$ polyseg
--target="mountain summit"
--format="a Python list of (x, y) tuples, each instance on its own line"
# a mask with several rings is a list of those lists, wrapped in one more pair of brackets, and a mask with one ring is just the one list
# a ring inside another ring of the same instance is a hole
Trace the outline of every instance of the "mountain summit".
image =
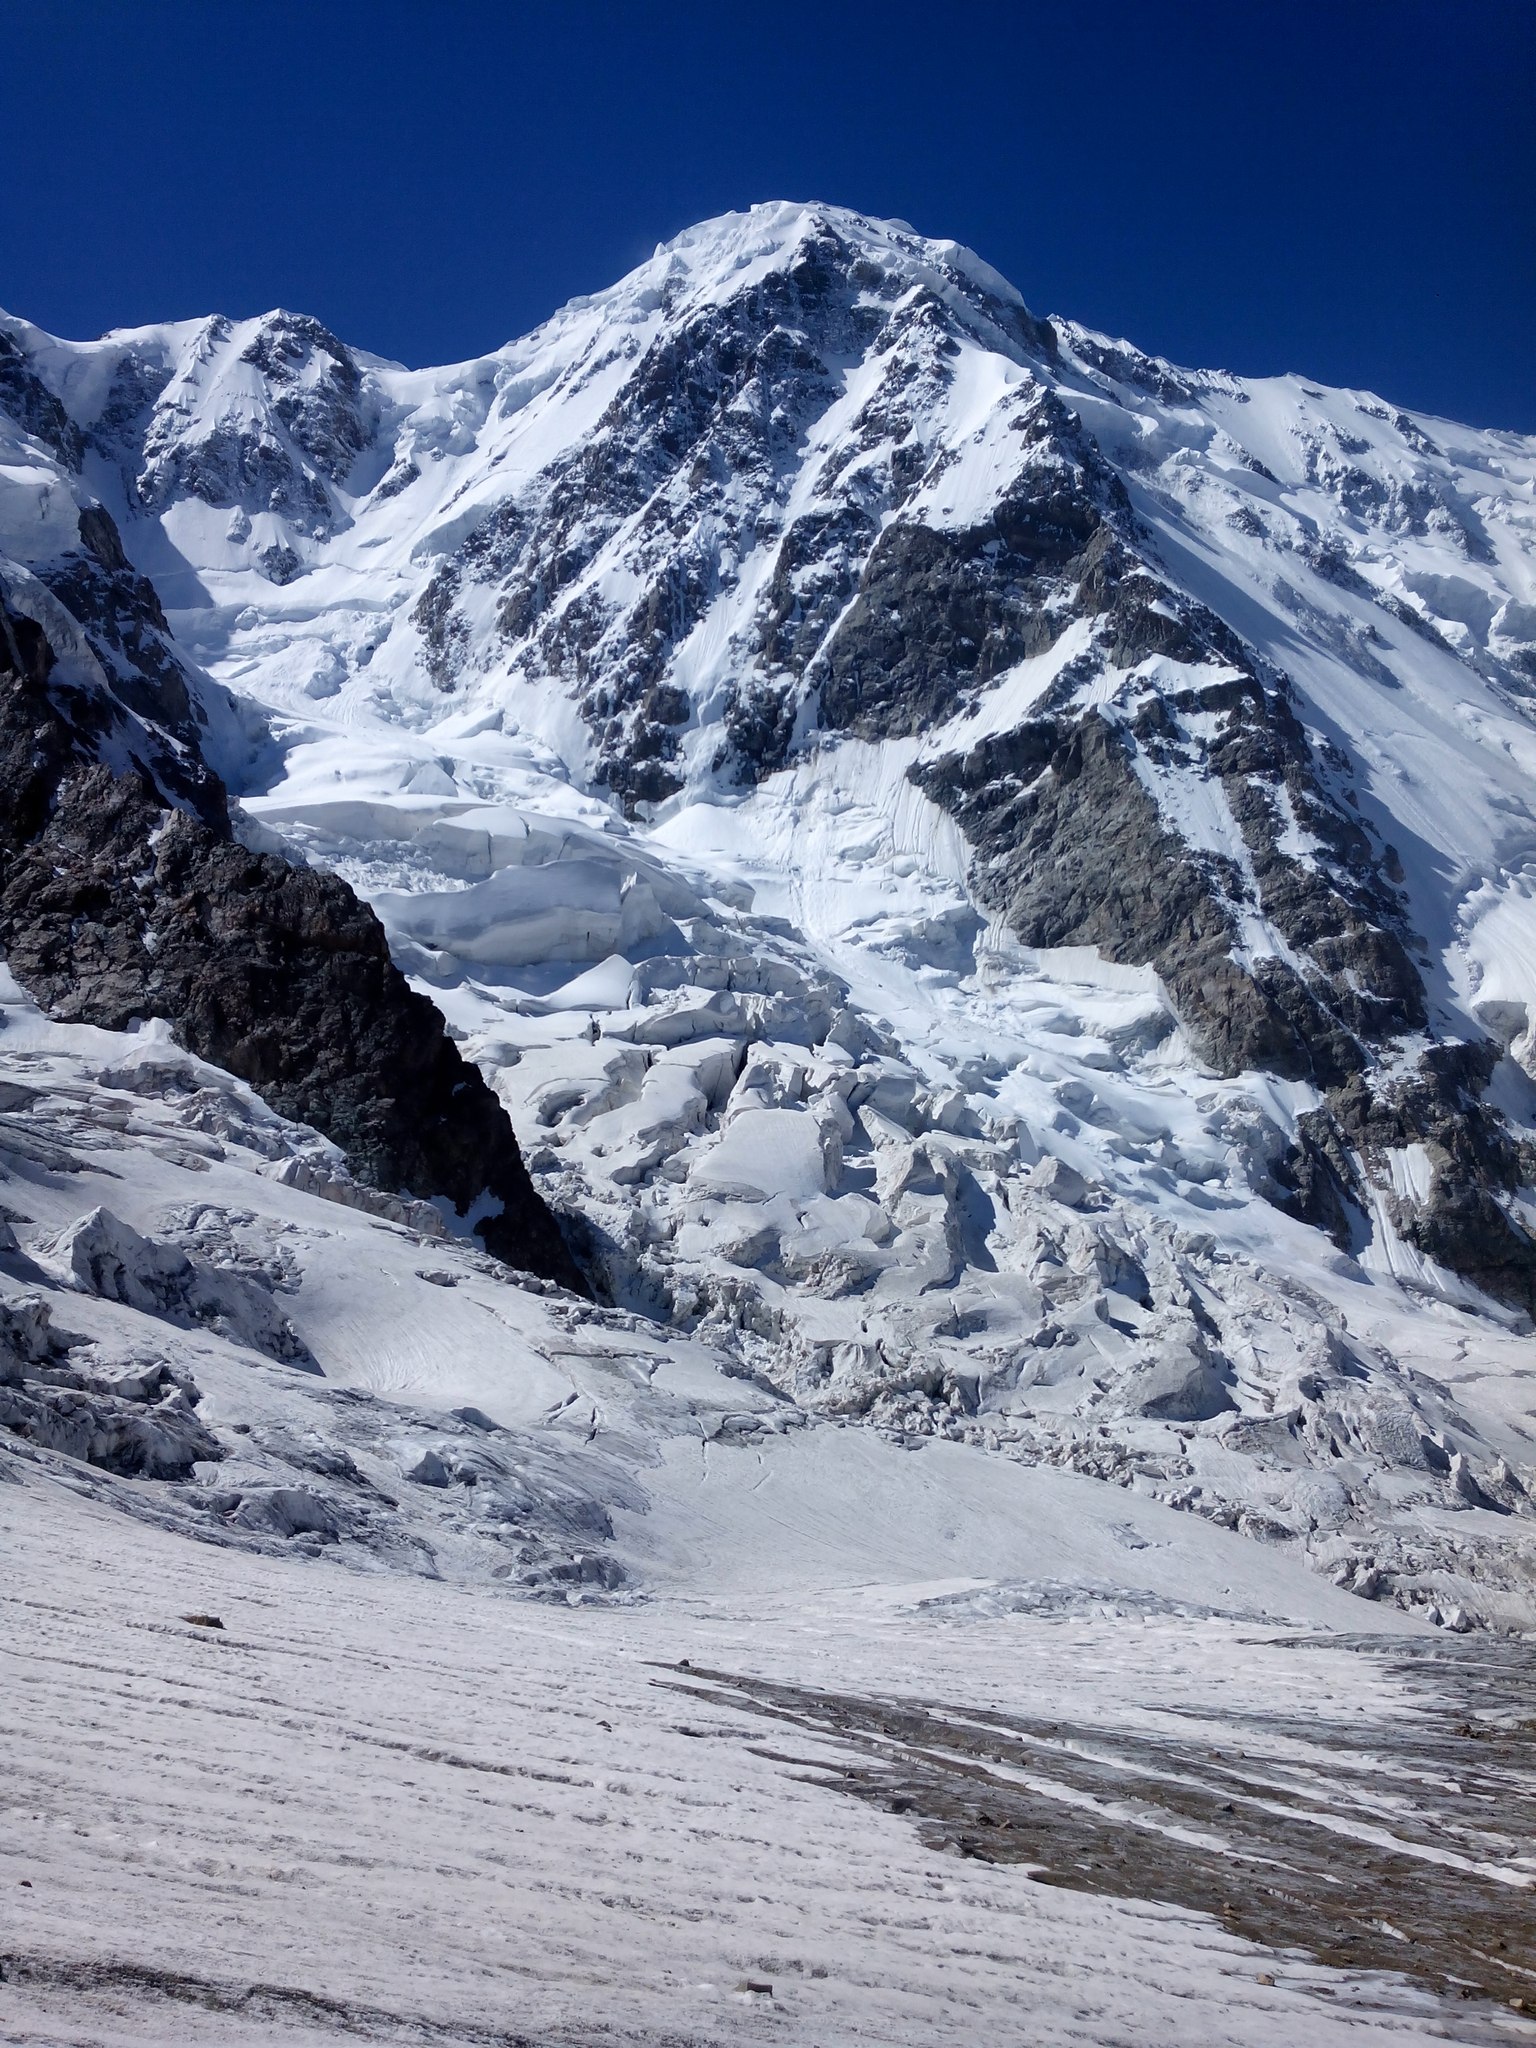
[[(95, 754), (250, 850), (253, 890), (301, 859), (372, 906), (398, 968), (440, 1011), (474, 1082), (495, 1089), (599, 1293), (718, 1353), (792, 1412), (1076, 1467), (1301, 1549), (1319, 1568), (1408, 1605), (1520, 1603), (1528, 1553), (1443, 1533), (1444, 1507), (1530, 1513), (1528, 1441), (1507, 1416), (1508, 1375), (1528, 1370), (1536, 1274), (1536, 442), (1409, 414), (1366, 393), (1181, 368), (1064, 320), (1043, 318), (969, 250), (830, 206), (770, 204), (699, 226), (519, 342), (450, 369), (409, 371), (353, 349), (308, 316), (219, 317), (69, 343), (0, 319), (0, 536), (7, 598), (97, 707)], [(569, 1277), (541, 1207), (497, 1238), (472, 1200), (481, 1150), (418, 1157), (394, 1140), (369, 1170), (476, 1217), (491, 1248)], [(87, 971), (78, 951), (42, 948), (18, 883), (6, 930), (14, 972), (57, 1009)], [(148, 975), (107, 1021), (188, 1013)], [(229, 1032), (196, 1048), (264, 1084)], [(281, 1108), (320, 1122), (320, 1090), (293, 1081)]]

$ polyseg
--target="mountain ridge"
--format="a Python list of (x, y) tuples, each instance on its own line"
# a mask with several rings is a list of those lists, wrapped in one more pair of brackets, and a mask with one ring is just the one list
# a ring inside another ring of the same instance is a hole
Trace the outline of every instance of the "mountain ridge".
[[(1536, 442), (1429, 420), (1360, 393), (1180, 368), (1063, 320), (1043, 321), (972, 252), (837, 209), (783, 204), (703, 224), (502, 350), (440, 371), (400, 371), (291, 312), (123, 331), (77, 346), (3, 320), (14, 441), (0, 545), (57, 603), (82, 607), (80, 515), (98, 501), (192, 675), (201, 746), (242, 801), (241, 828), (339, 873), (375, 907), (400, 967), (435, 1003), (510, 1110), (549, 1199), (587, 1219), (587, 1257), (613, 1296), (714, 1342), (812, 1413), (999, 1442), (1298, 1537), (1321, 1562), (1358, 1522), (1390, 1550), (1387, 1473), (1477, 1459), (1479, 1497), (1524, 1513), (1519, 1445), (1484, 1416), (1462, 1443), (1412, 1376), (1414, 1310), (1520, 1344), (1536, 1294), (1535, 814), (1526, 793), (1536, 661)], [(1326, 1510), (1259, 1503), (1277, 1472), (1355, 1458), (1373, 1473)]]

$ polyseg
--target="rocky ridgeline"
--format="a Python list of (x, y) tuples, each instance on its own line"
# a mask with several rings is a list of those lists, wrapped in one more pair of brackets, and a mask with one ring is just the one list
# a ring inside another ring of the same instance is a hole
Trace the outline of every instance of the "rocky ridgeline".
[(361, 1177), (386, 1190), (444, 1198), (499, 1257), (575, 1287), (581, 1284), (554, 1220), (529, 1183), (509, 1122), (476, 1068), (463, 1062), (430, 1002), (412, 991), (394, 965), (379, 921), (340, 879), (240, 845), (230, 832), (221, 789), (208, 777), (202, 817), (175, 807), (177, 785), (161, 790), (150, 773), (167, 737), (136, 717), (132, 731), (157, 741), (133, 752), (134, 770), (119, 773), (102, 761), (102, 707), (90, 691), (52, 682), (55, 653), (35, 620), (5, 609), (0, 674), (0, 773), (7, 799), (0, 841), (0, 944), (19, 983), (59, 1017), (119, 1030), (135, 1019), (165, 1018), (192, 1052), (248, 1082), (281, 1114), (313, 1125), (338, 1143)]
[[(873, 734), (939, 718), (1041, 640), (1046, 575), (1092, 537), (1078, 477), (1055, 475), (1062, 409), (1039, 384), (1017, 394), (1014, 423), (1043, 480), (1036, 502), (1017, 505), (1013, 587), (987, 552), (995, 533), (943, 535), (922, 522), (921, 501), (948, 459), (939, 422), (953, 377), (957, 327), (1018, 358), (1050, 359), (1054, 337), (1016, 302), (976, 291), (962, 270), (937, 268), (915, 290), (897, 248), (886, 265), (821, 222), (782, 266), (726, 295), (692, 294), (683, 272), (663, 291), (663, 323), (591, 431), (474, 529), (436, 571), (414, 612), (429, 669), (442, 689), (458, 688), (487, 657), (469, 630), (464, 602), (479, 586), (495, 593), (496, 659), (531, 676), (556, 676), (575, 694), (594, 737), (598, 777), (630, 807), (658, 802), (686, 786), (685, 740), (696, 710), (676, 663), (691, 634), (717, 606), (743, 600), (732, 641), (732, 678), (710, 722), (713, 766), (748, 781), (783, 767), (807, 690), (819, 695), (824, 726)], [(849, 359), (878, 366), (872, 385), (850, 416), (843, 392)], [(572, 374), (573, 389), (606, 367), (597, 349)], [(887, 611), (898, 590), (905, 626), (892, 640)], [(616, 559), (633, 596), (610, 595)], [(749, 581), (748, 564), (766, 546), (772, 561)], [(1113, 492), (1114, 481), (1098, 464), (1090, 488)], [(837, 415), (836, 444), (822, 432)]]
[(248, 545), (266, 580), (282, 586), (304, 572), (313, 545), (349, 523), (337, 491), (378, 426), (379, 398), (352, 356), (319, 322), (280, 311), (255, 324), (210, 319), (173, 355), (149, 341), (126, 344), (112, 371), (109, 393), (89, 436), (95, 451), (120, 467), (131, 503), (153, 512), (188, 497), (229, 514), (228, 533), (236, 545)]
[[(784, 767), (810, 734), (930, 741), (912, 779), (957, 820), (972, 848), (975, 897), (1032, 947), (1093, 945), (1112, 960), (1155, 967), (1197, 1052), (1225, 1075), (1255, 1068), (1313, 1084), (1324, 1098), (1268, 1181), (1276, 1200), (1351, 1250), (1369, 1239), (1378, 1198), (1406, 1243), (1512, 1305), (1536, 1307), (1536, 1244), (1510, 1199), (1533, 1175), (1529, 1144), (1485, 1097), (1500, 1047), (1462, 1021), (1431, 1015), (1396, 851), (1361, 816), (1350, 760), (1303, 723), (1289, 677), (1168, 576), (1119, 472), (1058, 388), (1065, 369), (1186, 403), (1236, 380), (1198, 379), (1030, 316), (1003, 285), (901, 233), (861, 234), (839, 216), (813, 214), (782, 262), (734, 290), (682, 272), (662, 290), (664, 318), (590, 431), (479, 520), (434, 571), (414, 607), (423, 664), (441, 691), (460, 694), (492, 667), (573, 695), (592, 733), (594, 777), (634, 814), (681, 795), (706, 772), (748, 784)], [(1448, 493), (1381, 488), (1317, 449), (1308, 471), (1386, 530), (1443, 531), (1475, 546)], [(1019, 662), (1074, 648), (1028, 715), (949, 755), (933, 748)], [(966, 439), (952, 425), (978, 353), (1010, 366), (1016, 380)], [(1177, 822), (1189, 789), (1222, 794), (1229, 848), (1192, 843)], [(1432, 1165), (1423, 1199), (1404, 1197), (1390, 1155), (1423, 1145)], [(700, 689), (691, 647), (705, 628), (728, 636), (729, 662)], [(594, 347), (567, 379), (610, 375), (610, 353)], [(979, 442), (992, 472), (979, 492), (961, 477)], [(1392, 677), (1361, 636), (1349, 653)], [(1335, 588), (1344, 563), (1311, 546)], [(1507, 683), (1519, 670), (1486, 656)]]
[[(0, 401), (47, 486), (103, 495), (29, 552), (28, 599), (60, 659), (17, 639), (7, 773), (20, 795), (0, 903), (15, 973), (60, 1015), (119, 1025), (147, 1012), (342, 1146), (372, 1195), (327, 1160), (289, 1157), (284, 1184), (414, 1231), (425, 1219), (398, 1191), (502, 1204), (479, 1232), (503, 1257), (571, 1277), (491, 1094), (513, 1113), (538, 1187), (571, 1217), (598, 1289), (704, 1345), (753, 1397), (722, 1435), (858, 1420), (911, 1445), (948, 1438), (1093, 1474), (1298, 1550), (1354, 1590), (1448, 1618), (1510, 1619), (1532, 1593), (1530, 1439), (1464, 1384), (1476, 1359), (1525, 1360), (1536, 1286), (1533, 1000), (1482, 980), (1472, 880), (1517, 909), (1536, 815), (1485, 763), (1520, 759), (1536, 665), (1528, 443), (1438, 431), (1363, 396), (1181, 370), (1064, 322), (1043, 322), (968, 252), (830, 208), (768, 207), (686, 234), (628, 280), (493, 356), (440, 373), (394, 371), (295, 315), (189, 324), (75, 346), (0, 326)], [(229, 822), (208, 762), (239, 713), (177, 655), (151, 581), (191, 560), (208, 583), (171, 616), (222, 676), (288, 718), (287, 783), (274, 797), (247, 733), (245, 791), (280, 839)], [(1423, 766), (1472, 733), (1454, 771), (1500, 829), (1485, 846), (1433, 815)], [(462, 1053), (395, 967), (442, 998)], [(457, 1484), (447, 1451), (408, 1476)]]

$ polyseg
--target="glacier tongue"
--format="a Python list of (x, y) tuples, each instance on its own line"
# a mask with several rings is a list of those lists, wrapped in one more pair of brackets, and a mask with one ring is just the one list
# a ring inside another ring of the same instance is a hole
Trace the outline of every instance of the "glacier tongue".
[(83, 601), (65, 500), (99, 498), (187, 662), (203, 664), (246, 825), (348, 880), (382, 917), (396, 958), (499, 1093), (544, 1196), (581, 1222), (581, 1256), (621, 1311), (655, 1319), (657, 1344), (699, 1343), (742, 1397), (741, 1435), (857, 1418), (895, 1446), (940, 1440), (1103, 1479), (1298, 1555), (1347, 1588), (1437, 1617), (1525, 1626), (1534, 1611), (1529, 1419), (1519, 1394), (1536, 1294), (1530, 898), (1536, 445), (1403, 414), (1365, 394), (1177, 369), (1066, 322), (1044, 322), (969, 252), (833, 208), (768, 206), (690, 231), (625, 280), (481, 361), (428, 372), (380, 363), (290, 313), (60, 341), (5, 323), (28, 382), (0, 501), (8, 547), (60, 605)]
[[(685, 806), (653, 828), (560, 826), (573, 872), (570, 927), (548, 957), (518, 943), (513, 915), (544, 929), (545, 903), (506, 894), (499, 923), (470, 907), (497, 876), (523, 877), (538, 793), (523, 770), (514, 806), (387, 797), (376, 774), (307, 805), (295, 780), (251, 807), (373, 896), (409, 963), (507, 1102), (537, 1182), (559, 1209), (587, 1220), (590, 1267), (618, 1300), (699, 1337), (738, 1372), (813, 1417), (862, 1419), (895, 1444), (942, 1440), (1090, 1474), (1296, 1552), (1346, 1586), (1426, 1612), (1517, 1624), (1529, 1609), (1528, 1460), (1516, 1391), (1526, 1324), (1445, 1275), (1410, 1274), (1412, 1294), (1277, 1211), (1262, 1190), (1303, 1090), (1253, 1074), (1220, 1081), (1191, 1058), (1156, 975), (1082, 950), (1028, 951), (970, 906), (956, 829), (873, 746), (850, 740), (732, 802)], [(586, 872), (603, 855), (613, 897), (651, 871), (670, 877), (666, 930), (592, 965)], [(460, 959), (445, 936), (454, 908), (480, 948)], [(545, 818), (571, 816), (569, 787), (555, 783)]]

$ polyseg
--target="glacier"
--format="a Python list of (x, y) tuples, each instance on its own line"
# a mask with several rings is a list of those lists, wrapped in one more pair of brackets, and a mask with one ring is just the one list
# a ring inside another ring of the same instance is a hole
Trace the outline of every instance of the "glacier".
[[(487, 1673), (521, 1657), (587, 1702), (579, 1736), (525, 1693), (502, 1728), (541, 1783), (657, 1713), (652, 1664), (705, 1698), (713, 1739), (663, 1730), (715, 1801), (748, 1769), (769, 1838), (826, 1826), (745, 1749), (773, 1685), (1021, 1711), (1059, 1647), (1058, 1720), (1173, 1727), (1197, 1684), (1216, 1748), (1320, 1668), (1377, 1745), (1414, 1712), (1421, 1667), (1456, 1701), (1536, 1624), (1536, 1048), (1536, 441), (1407, 413), (1368, 393), (1180, 368), (1062, 319), (1043, 319), (971, 251), (831, 206), (768, 204), (691, 229), (625, 279), (475, 363), (408, 371), (285, 311), (62, 339), (0, 315), (0, 596), (49, 641), (55, 681), (104, 706), (99, 758), (205, 819), (227, 791), (235, 845), (351, 888), (498, 1103), (595, 1299), (520, 1270), (498, 1195), (369, 1173), (311, 1096), (275, 1105), (150, 1016), (61, 1009), (13, 943), (0, 1062), (12, 1372), (0, 1381), (6, 1546), (54, 1604), (28, 1627), (45, 1667), (68, 1640), (69, 1572), (35, 1530), (44, 1501), (102, 1600), (124, 1527), (135, 1598), (245, 1612), (227, 1667), (260, 1662), (255, 1614), (293, 1606), (306, 1688), (327, 1699), (326, 1630), (373, 1673), (398, 1640), (422, 1645), (415, 1703), (385, 1684), (368, 1744), (489, 1743), (489, 1724), (454, 1676), (458, 1627)], [(630, 1939), (599, 2015), (629, 2038), (736, 2038), (772, 1998), (785, 2039), (937, 2040), (1002, 2019), (1023, 1970), (1052, 2038), (1080, 2038), (1035, 1948), (974, 1961), (969, 2023), (899, 1959), (925, 1950), (895, 1932), (958, 1842), (974, 1910), (1003, 1915), (1021, 1880), (935, 1819), (949, 1795), (927, 1777), (912, 1802), (933, 1828), (897, 1854), (897, 1822), (862, 1816), (904, 1887), (861, 1990), (828, 1953), (716, 1931), (708, 1965)], [(1231, 2038), (1436, 2033), (1448, 1984), (1391, 1993), (1365, 1950), (1344, 2013), (1336, 1957), (1263, 1990)], [(1049, 1892), (1079, 1939), (1134, 1943), (1128, 1908), (1102, 1883)], [(1227, 2010), (1194, 1916), (1170, 1942), (1213, 2040)], [(1252, 1737), (1324, 1798), (1325, 1750), (1275, 1721)], [(74, 1880), (105, 1914), (125, 1910), (117, 1854), (72, 1850)], [(206, 2038), (332, 2026), (320, 2009), (250, 2006)], [(1163, 1980), (1098, 2027), (1152, 2041), (1170, 2026)], [(114, 1981), (52, 1976), (30, 1950), (36, 2022)], [(576, 1982), (593, 1981), (574, 1893), (545, 1930)], [(381, 2029), (417, 1994), (362, 1972), (346, 1999)], [(1518, 1895), (1530, 1858), (1472, 1833), (1464, 1857)], [(538, 1854), (579, 1863), (583, 1814), (560, 1793)], [(579, 2009), (517, 1967), (533, 2025), (566, 2028)], [(847, 1712), (814, 1737), (832, 1778), (856, 1779)], [(726, 1830), (698, 1883), (744, 1883), (750, 1849)], [(196, 1842), (185, 1863), (248, 1884), (247, 1852)], [(282, 1953), (319, 1984), (317, 1940), (285, 1906)], [(863, 1928), (822, 1847), (814, 1897)], [(367, 1846), (369, 1912), (391, 1911), (388, 1855)], [(139, 1986), (131, 2039), (187, 1991)], [(195, 1711), (215, 1749), (219, 1683), (197, 1678)], [(1271, 1915), (1218, 1940), (1283, 1942)], [(153, 1689), (169, 1639), (132, 1668)]]

